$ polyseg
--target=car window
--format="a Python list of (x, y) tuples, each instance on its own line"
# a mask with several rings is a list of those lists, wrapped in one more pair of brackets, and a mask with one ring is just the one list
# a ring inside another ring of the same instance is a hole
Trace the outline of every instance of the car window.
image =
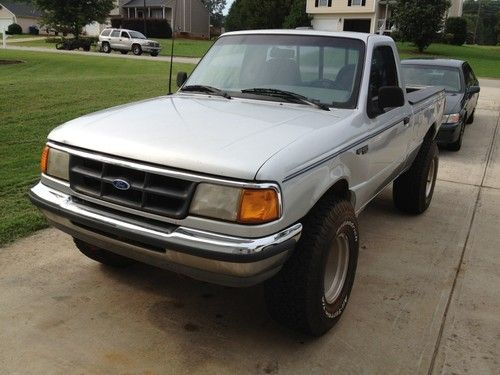
[(426, 65), (419, 65), (403, 64), (402, 67), (403, 76), (407, 87), (412, 88), (422, 88), (432, 86), (438, 86), (443, 87), (448, 92), (456, 93), (462, 91), (462, 80), (460, 76), (460, 72), (458, 68), (444, 66)]
[(109, 36), (111, 32), (111, 30), (107, 29), (106, 29), (100, 34), (103, 36)]
[(111, 34), (111, 37), (119, 37), (120, 33), (120, 31), (118, 30), (113, 30)]
[(477, 79), (472, 70), (469, 64), (465, 63), (464, 66), (464, 75), (467, 87), (478, 85), (478, 83)]
[(383, 46), (374, 48), (371, 66), (368, 102), (368, 111), (371, 118), (382, 113), (382, 112), (378, 104), (378, 96), (380, 88), (387, 86), (399, 86), (398, 76), (396, 64), (392, 48), (388, 46)]
[(121, 37), (124, 38), (130, 39), (128, 38), (130, 38), (128, 33), (124, 31), (121, 32)]

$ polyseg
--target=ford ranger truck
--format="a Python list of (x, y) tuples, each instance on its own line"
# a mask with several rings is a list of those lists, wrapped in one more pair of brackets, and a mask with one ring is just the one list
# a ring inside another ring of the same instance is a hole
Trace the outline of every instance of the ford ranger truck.
[(31, 201), (43, 212), (50, 224), (72, 236), (77, 248), (87, 256), (106, 265), (120, 267), (142, 262), (201, 280), (231, 286), (265, 285), (265, 296), (271, 317), (288, 326), (315, 336), (323, 335), (339, 320), (346, 307), (355, 277), (360, 237), (357, 215), (380, 192), (392, 182), (394, 203), (398, 209), (411, 214), (422, 214), (431, 204), (438, 168), (438, 151), (435, 138), (443, 117), (445, 94), (439, 87), (407, 92), (403, 83), (397, 48), (390, 37), (369, 34), (304, 30), (227, 32), (217, 40), (188, 78), (187, 73), (178, 73), (179, 92), (101, 111), (67, 122), (50, 133), (41, 160), (42, 179), (30, 192)]

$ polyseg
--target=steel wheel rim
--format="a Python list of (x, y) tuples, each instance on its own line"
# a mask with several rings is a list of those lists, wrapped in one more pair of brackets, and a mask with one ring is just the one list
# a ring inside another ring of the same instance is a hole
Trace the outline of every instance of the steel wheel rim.
[(435, 159), (433, 158), (430, 165), (428, 174), (427, 178), (426, 187), (426, 197), (429, 197), (431, 192), (434, 180), (435, 170)]
[(349, 240), (345, 234), (339, 234), (334, 240), (331, 245), (329, 251), (326, 263), (324, 275), (324, 296), (327, 303), (332, 304), (338, 298), (341, 293), (347, 278), (349, 259)]

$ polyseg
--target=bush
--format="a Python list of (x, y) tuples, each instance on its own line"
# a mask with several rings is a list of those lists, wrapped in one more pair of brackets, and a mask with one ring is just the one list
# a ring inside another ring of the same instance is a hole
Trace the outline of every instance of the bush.
[(46, 38), (45, 41), (47, 43), (53, 43), (51, 44), (59, 43), (63, 41), (63, 38), (59, 37), (48, 37), (50, 38)]
[(121, 28), (133, 30), (146, 34), (147, 37), (164, 38), (172, 38), (172, 30), (170, 25), (167, 20), (161, 19), (147, 19), (146, 21), (147, 33), (144, 32), (144, 20), (140, 19), (112, 19), (111, 22), (113, 28)]
[(29, 34), (32, 35), (39, 35), (39, 31), (38, 27), (34, 26), (30, 26), (29, 29)]
[(393, 30), (390, 35), (396, 43), (397, 42), (403, 42), (402, 35), (398, 30)]
[(450, 44), (457, 45), (462, 45), (466, 42), (467, 36), (467, 23), (465, 19), (460, 17), (451, 17), (446, 20), (445, 30), (445, 34), (450, 34), (453, 36), (449, 42)]
[(453, 44), (454, 36), (454, 34), (449, 33), (445, 33), (443, 37), (443, 43), (449, 44)]
[(12, 35), (18, 34), (22, 34), (22, 27), (18, 24), (14, 23), (10, 25), (9, 25), (7, 30), (7, 34)]

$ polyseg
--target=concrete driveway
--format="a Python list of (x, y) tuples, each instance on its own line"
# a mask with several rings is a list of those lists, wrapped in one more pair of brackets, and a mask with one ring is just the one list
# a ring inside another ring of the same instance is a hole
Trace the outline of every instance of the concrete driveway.
[(464, 148), (458, 153), (442, 151), (439, 178), (432, 207), (425, 215), (418, 217), (403, 216), (393, 208), (390, 188), (383, 192), (360, 217), (362, 239), (358, 273), (350, 303), (342, 320), (330, 333), (319, 339), (311, 339), (282, 328), (273, 322), (266, 313), (261, 287), (240, 290), (209, 285), (139, 264), (128, 270), (110, 270), (79, 255), (69, 237), (50, 228), (0, 250), (0, 369), (3, 374), (115, 374), (411, 374), (499, 374), (500, 370), (500, 151), (499, 119), (500, 89), (497, 81), (485, 82), (475, 123), (467, 127)]

